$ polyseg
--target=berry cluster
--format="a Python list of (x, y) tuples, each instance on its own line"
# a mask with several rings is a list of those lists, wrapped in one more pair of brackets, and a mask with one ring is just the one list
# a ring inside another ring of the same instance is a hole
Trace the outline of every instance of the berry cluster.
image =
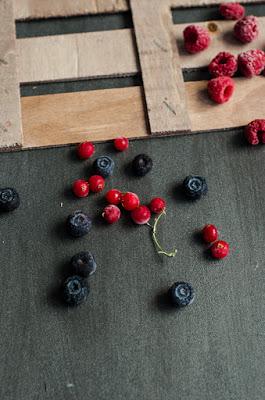
[(229, 244), (226, 242), (221, 240), (217, 240), (218, 238), (218, 232), (217, 228), (213, 225), (212, 224), (208, 224), (206, 225), (205, 225), (202, 231), (202, 235), (203, 239), (206, 243), (210, 243), (211, 245), (210, 249), (212, 257), (216, 259), (221, 259), (226, 257), (229, 253)]

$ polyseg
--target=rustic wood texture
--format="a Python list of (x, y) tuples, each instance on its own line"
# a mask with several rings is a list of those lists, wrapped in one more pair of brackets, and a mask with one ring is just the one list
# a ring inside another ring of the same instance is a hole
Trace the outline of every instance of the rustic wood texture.
[[(147, 137), (149, 133), (146, 123), (142, 89), (138, 87), (129, 88), (47, 95), (22, 98), (22, 109), (24, 140), (23, 147), (28, 148), (47, 146), (54, 146), (79, 142), (87, 138), (94, 141), (100, 141), (112, 139), (121, 134), (131, 138), (138, 138)], [(256, 118), (264, 118), (265, 100), (264, 94), (265, 90), (265, 80), (263, 76), (250, 79), (237, 78), (235, 94), (228, 103), (221, 105), (214, 104), (208, 97), (206, 89), (207, 81), (191, 82), (185, 84), (186, 89), (188, 110), (193, 131), (207, 131), (242, 126)]]
[(0, 148), (11, 147), (17, 147), (21, 145), (21, 125), (20, 102), (19, 86), (17, 74), (16, 57), (15, 26), (14, 22), (13, 5), (9, 0), (2, 0), (0, 3), (0, 83)]
[(166, 2), (162, 2), (159, 0), (153, 0), (150, 8), (150, 0), (131, 0), (131, 6), (135, 33), (136, 37), (138, 53), (140, 61), (148, 117), (150, 126), (151, 134), (172, 133), (190, 131), (190, 122), (187, 112), (184, 82), (180, 64), (178, 51), (172, 29), (173, 24), (169, 6)]
[[(21, 39), (17, 40), (17, 48), (19, 59), (19, 81), (23, 83), (28, 82), (37, 82), (89, 78), (109, 76), (118, 76), (133, 75), (139, 72), (139, 65), (136, 54), (135, 43), (132, 31), (127, 29), (113, 31), (73, 34), (51, 36)], [(225, 49), (235, 54), (253, 48), (264, 48), (265, 26), (265, 17), (259, 17), (260, 34), (254, 42), (242, 45), (232, 36), (233, 21), (211, 21), (212, 26), (216, 26), (216, 32), (210, 32), (212, 40), (211, 46), (205, 51), (192, 55), (186, 53), (183, 47), (183, 31), (187, 24), (179, 24), (172, 27), (174, 37), (177, 41), (179, 52), (179, 61), (182, 68), (196, 68), (208, 65), (210, 60), (220, 51)], [(208, 27), (209, 22), (202, 22), (201, 26)]]
[[(92, 14), (114, 12), (121, 12), (129, 10), (129, 2), (126, 0), (58, 0), (55, 2), (51, 0), (13, 0), (15, 8), (15, 18), (18, 20), (29, 19), (46, 18), (58, 16), (69, 16), (87, 14)], [(221, 0), (170, 0), (170, 5), (173, 7), (188, 7), (219, 4)], [(241, 0), (241, 3), (259, 3), (259, 0)], [(223, 2), (228, 2), (232, 0), (223, 0)], [(151, 0), (150, 4), (152, 7), (152, 0)]]
[(68, 144), (80, 142), (85, 138), (92, 140), (101, 141), (115, 138), (120, 135), (124, 135), (128, 137), (140, 137), (148, 135), (143, 104), (143, 93), (141, 88), (137, 87), (132, 88), (101, 90), (73, 93), (47, 95), (43, 96), (26, 97), (22, 98), (23, 140), (23, 148)]

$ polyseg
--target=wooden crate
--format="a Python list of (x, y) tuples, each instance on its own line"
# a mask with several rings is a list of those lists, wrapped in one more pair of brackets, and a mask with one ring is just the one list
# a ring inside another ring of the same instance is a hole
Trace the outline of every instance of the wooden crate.
[[(31, 148), (63, 145), (89, 139), (96, 141), (109, 140), (121, 134), (131, 138), (143, 138), (152, 135), (179, 134), (241, 126), (253, 119), (264, 117), (265, 99), (263, 95), (265, 87), (265, 77), (249, 79), (236, 78), (236, 91), (231, 101), (223, 105), (214, 105), (209, 99), (206, 93), (206, 81), (184, 82), (181, 69), (204, 67), (220, 51), (225, 49), (235, 54), (251, 48), (264, 48), (265, 26), (265, 17), (259, 18), (260, 34), (256, 41), (246, 45), (239, 44), (233, 37), (232, 30), (235, 21), (211, 21), (199, 23), (209, 29), (212, 40), (211, 46), (205, 51), (195, 55), (189, 55), (183, 50), (182, 33), (187, 24), (173, 25), (171, 14), (171, 7), (191, 6), (217, 4), (217, 0), (131, 0), (130, 5), (133, 17), (134, 29), (127, 29), (19, 39), (15, 38), (15, 20), (125, 11), (130, 8), (126, 0), (60, 0), (56, 2), (49, 0), (14, 0), (14, 4), (9, 0), (1, 0), (0, 5), (1, 30), (0, 51), (0, 76), (1, 80), (0, 115), (0, 147), (4, 149)], [(19, 83), (28, 83), (129, 76), (142, 73), (143, 87), (134, 87), (37, 96), (19, 98)], [(249, 4), (258, 0), (248, 0)]]

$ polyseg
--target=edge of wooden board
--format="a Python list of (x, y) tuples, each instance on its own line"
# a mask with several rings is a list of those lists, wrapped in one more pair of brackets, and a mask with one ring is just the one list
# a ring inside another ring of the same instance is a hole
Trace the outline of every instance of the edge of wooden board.
[[(17, 48), (19, 63), (19, 82), (24, 83), (76, 79), (89, 79), (99, 77), (135, 75), (140, 69), (137, 56), (134, 36), (131, 28), (112, 31), (81, 33), (21, 39), (17, 39)], [(216, 25), (216, 32), (210, 32), (212, 39), (211, 45), (207, 50), (192, 55), (185, 52), (183, 45), (182, 33), (187, 24), (174, 25), (172, 30), (178, 44), (181, 68), (197, 68), (206, 66), (215, 55), (225, 47), (227, 51), (235, 54), (253, 48), (263, 48), (265, 33), (265, 17), (259, 17), (260, 35), (255, 41), (244, 45), (239, 43), (233, 36), (232, 29), (235, 21), (220, 21), (202, 22), (198, 24), (207, 27), (209, 23)]]
[[(52, 0), (13, 0), (14, 4), (16, 20), (36, 19), (40, 18), (61, 17), (67, 17), (88, 14), (111, 13), (124, 12), (130, 10), (129, 1), (125, 0), (58, 0), (55, 2)], [(172, 8), (194, 7), (199, 6), (215, 5), (220, 3), (220, 0), (170, 0), (169, 2)], [(241, 3), (260, 3), (260, 0), (241, 0)], [(222, 2), (228, 2), (232, 0), (222, 0)]]
[[(22, 98), (22, 116), (24, 136), (23, 149), (30, 148), (56, 146), (80, 142), (84, 140), (102, 141), (109, 140), (121, 135), (131, 138), (143, 138), (150, 137), (146, 122), (145, 108), (141, 86), (132, 88), (114, 89), (36, 96)], [(265, 100), (265, 77), (261, 76), (250, 79), (242, 78), (235, 78), (236, 86), (235, 93), (230, 101), (221, 105), (217, 105), (210, 100), (207, 94), (207, 81), (191, 82), (185, 83), (186, 88), (188, 109), (192, 127), (192, 133), (196, 132), (228, 129), (243, 126), (257, 118), (264, 118)]]

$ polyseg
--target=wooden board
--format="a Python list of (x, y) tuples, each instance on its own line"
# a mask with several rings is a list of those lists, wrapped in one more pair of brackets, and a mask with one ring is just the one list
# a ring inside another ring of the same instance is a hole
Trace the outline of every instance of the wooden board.
[(190, 131), (190, 121), (187, 113), (185, 89), (183, 77), (179, 60), (179, 56), (175, 40), (171, 28), (173, 24), (168, 3), (157, 0), (153, 0), (152, 8), (149, 0), (131, 0), (131, 4), (134, 27), (136, 37), (139, 59), (140, 57), (141, 70), (147, 107), (147, 112), (150, 126), (151, 134), (169, 133)]
[[(17, 48), (19, 59), (19, 81), (23, 83), (28, 82), (35, 82), (89, 78), (111, 76), (118, 76), (133, 75), (139, 72), (139, 65), (136, 55), (135, 43), (132, 31), (128, 29), (111, 31), (62, 35), (21, 39), (17, 40)], [(251, 48), (264, 48), (265, 26), (265, 17), (259, 17), (260, 35), (254, 42), (245, 45), (239, 44), (232, 34), (233, 21), (211, 21), (216, 27), (216, 31), (210, 33), (212, 40), (211, 46), (205, 51), (192, 55), (186, 53), (183, 47), (182, 33), (187, 24), (176, 25), (172, 28), (179, 47), (180, 61), (181, 68), (196, 68), (206, 66), (217, 53), (225, 48), (235, 54)], [(201, 26), (207, 27), (209, 23), (203, 22)]]
[(20, 102), (19, 86), (16, 67), (15, 30), (13, 7), (12, 3), (8, 0), (2, 0), (0, 3), (0, 83), (0, 148), (19, 147), (21, 144), (21, 125)]
[[(97, 141), (113, 139), (119, 135), (124, 135), (131, 138), (142, 138), (148, 135), (146, 124), (142, 90), (138, 87), (116, 89), (51, 95), (28, 97), (22, 98), (22, 110), (24, 137), (23, 148), (60, 145), (70, 143), (76, 143), (86, 139)], [(250, 79), (236, 78), (236, 90), (232, 100), (223, 105), (217, 105), (210, 101), (206, 93), (207, 81), (186, 83), (187, 103), (193, 131), (207, 131), (235, 127), (244, 125), (256, 118), (264, 118), (265, 100), (265, 80), (263, 76)]]
[[(55, 2), (52, 0), (13, 0), (15, 8), (15, 18), (18, 20), (44, 18), (59, 16), (60, 17), (86, 14), (90, 14), (114, 12), (123, 12), (129, 10), (129, 2), (126, 0), (58, 0)], [(221, 0), (170, 0), (170, 5), (175, 8), (180, 7), (188, 7), (219, 4)], [(241, 3), (256, 3), (261, 2), (258, 0), (241, 0)], [(228, 2), (232, 0), (222, 0), (222, 2)], [(152, 0), (150, 2), (151, 5)]]

